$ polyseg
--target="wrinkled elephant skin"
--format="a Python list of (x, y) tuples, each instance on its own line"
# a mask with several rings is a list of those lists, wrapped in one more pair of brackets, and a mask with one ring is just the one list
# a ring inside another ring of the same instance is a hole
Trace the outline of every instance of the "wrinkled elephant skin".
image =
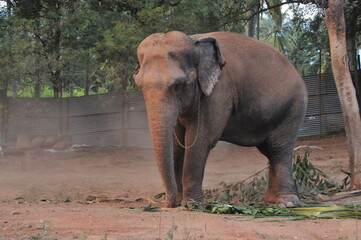
[(152, 34), (140, 43), (137, 53), (140, 68), (134, 76), (136, 84), (142, 91), (145, 99), (156, 162), (166, 189), (165, 207), (174, 207), (182, 201), (202, 201), (202, 184), (206, 162), (209, 152), (220, 140), (243, 146), (256, 146), (269, 160), (270, 166), (268, 190), (264, 197), (264, 201), (290, 206), (299, 202), (297, 189), (292, 176), (292, 153), (299, 129), (304, 119), (307, 103), (307, 93), (303, 80), (289, 61), (280, 53), (270, 46), (257, 40), (236, 33), (218, 32), (188, 36), (182, 32), (172, 31), (173, 32)]

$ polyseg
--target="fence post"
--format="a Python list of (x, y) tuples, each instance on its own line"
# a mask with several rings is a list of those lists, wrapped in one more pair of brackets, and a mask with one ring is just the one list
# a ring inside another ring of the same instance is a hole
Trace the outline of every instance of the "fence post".
[(326, 126), (327, 126), (327, 119), (324, 115), (325, 109), (325, 98), (326, 100), (325, 93), (326, 95), (328, 94), (327, 89), (327, 85), (329, 81), (327, 78), (327, 77), (326, 73), (320, 73), (319, 76), (318, 80), (319, 82), (319, 94), (318, 92), (319, 100), (319, 135), (321, 135), (327, 133), (327, 129), (323, 127)]
[(122, 139), (122, 143), (123, 143), (121, 147), (126, 148), (128, 147), (127, 130), (127, 122), (128, 116), (127, 105), (128, 107), (127, 101), (128, 97), (127, 96), (127, 91), (122, 90), (121, 92), (122, 96), (122, 110), (121, 108), (123, 118), (122, 119)]
[[(71, 136), (71, 133), (69, 131), (69, 108), (70, 110), (69, 103), (69, 99), (71, 98), (67, 98), (65, 99), (66, 101), (66, 114), (64, 118), (66, 122), (65, 123), (65, 133), (67, 137)], [(72, 142), (72, 139), (71, 140)]]
[(6, 143), (6, 136), (7, 126), (8, 112), (7, 95), (5, 91), (7, 90), (3, 89), (0, 89), (0, 121), (1, 125), (0, 132), (0, 146), (4, 146)]
[[(356, 70), (355, 78), (356, 78), (355, 82), (356, 84), (355, 89), (356, 87), (356, 93), (358, 97), (358, 102), (360, 115), (361, 117), (361, 68), (360, 70)], [(359, 55), (358, 55), (359, 57), (361, 56)]]

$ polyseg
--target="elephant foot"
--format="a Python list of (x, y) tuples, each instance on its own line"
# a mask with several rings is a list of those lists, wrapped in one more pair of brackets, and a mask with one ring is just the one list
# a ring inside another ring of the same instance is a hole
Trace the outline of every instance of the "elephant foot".
[(166, 194), (166, 196), (164, 206), (166, 208), (174, 208), (178, 206), (179, 206), (176, 202), (176, 198), (177, 198), (176, 194)]
[(182, 205), (183, 198), (182, 194), (178, 193), (175, 204), (177, 207)]
[(188, 201), (183, 200), (181, 206), (182, 206), (189, 209), (196, 209), (205, 210), (206, 206), (206, 205), (203, 200), (199, 201), (196, 201), (192, 199), (191, 199), (187, 200)]
[(198, 194), (192, 194), (192, 196), (184, 196), (183, 200), (182, 201), (182, 206), (184, 206), (197, 209), (202, 209), (204, 207), (203, 196), (202, 192)]
[(264, 197), (263, 196), (263, 201), (267, 202), (271, 204), (276, 204), (282, 207), (293, 207), (300, 204), (300, 202), (299, 197), (295, 194), (278, 194), (266, 193)]
[(180, 206), (192, 206), (196, 207), (201, 205), (203, 202), (203, 196), (199, 196), (195, 198), (189, 197), (187, 197), (183, 198), (182, 194), (178, 194), (175, 196), (170, 194), (166, 194), (166, 197), (164, 205), (165, 208), (174, 208)]

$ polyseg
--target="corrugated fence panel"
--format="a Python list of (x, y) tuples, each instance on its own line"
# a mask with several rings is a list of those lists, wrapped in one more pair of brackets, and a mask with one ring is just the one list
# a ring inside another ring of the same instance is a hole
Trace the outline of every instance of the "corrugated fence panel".
[(304, 78), (306, 86), (308, 90), (309, 97), (307, 110), (304, 124), (300, 131), (299, 136), (308, 136), (332, 133), (339, 131), (344, 128), (344, 124), (342, 115), (342, 111), (336, 88), (332, 74), (321, 74), (323, 75), (308, 76)]
[(147, 114), (146, 111), (132, 111), (127, 113), (127, 128), (133, 129), (136, 128), (148, 128)]
[(97, 146), (114, 146), (123, 147), (124, 145), (124, 140), (122, 137), (122, 130), (118, 129), (111, 129), (113, 130), (109, 130), (100, 132), (91, 132), (80, 134), (75, 134), (70, 136), (72, 136), (72, 140), (74, 144), (83, 144)]
[(129, 111), (146, 111), (146, 108), (144, 100), (142, 93), (137, 91), (138, 92), (128, 92), (127, 95), (127, 99)]
[(42, 117), (46, 118), (47, 117), (52, 118), (61, 116), (62, 105), (62, 101), (58, 99), (33, 98), (9, 98), (8, 105), (9, 109), (11, 110), (11, 114), (16, 116), (37, 117)]
[(52, 135), (59, 135), (61, 132), (61, 102), (56, 99), (49, 99), (27, 98), (8, 98), (8, 106), (9, 112), (8, 116), (7, 137), (7, 142), (15, 142), (18, 134), (41, 135), (49, 136)]
[(145, 103), (143, 96), (141, 92), (129, 92), (127, 95), (127, 100), (128, 104), (127, 108), (126, 127), (127, 131), (126, 134), (127, 142), (127, 146), (132, 147), (137, 147), (141, 146), (147, 148), (152, 148), (150, 133), (149, 133), (147, 116)]
[(325, 123), (323, 124), (325, 132), (322, 133), (324, 134), (328, 134), (336, 132), (340, 132), (339, 131), (344, 129), (344, 126), (343, 115), (341, 111), (340, 113), (328, 114), (325, 117)]
[(321, 114), (332, 114), (341, 113), (342, 111), (338, 95), (333, 94), (331, 95), (326, 95), (322, 96), (322, 103)]
[(69, 116), (80, 116), (96, 114), (109, 113), (119, 112), (123, 110), (123, 93), (112, 93), (114, 94), (109, 94), (93, 95), (85, 97), (69, 98), (68, 111)]
[(90, 133), (97, 132), (101, 133), (101, 132), (118, 129), (119, 131), (122, 127), (123, 113), (110, 113), (108, 114), (90, 115), (74, 117), (69, 117), (68, 122), (69, 126), (68, 127), (68, 134), (72, 135)]
[(299, 132), (299, 136), (301, 137), (306, 136), (320, 135), (320, 116), (306, 116), (304, 123)]
[(127, 134), (128, 134), (127, 137), (128, 143), (127, 141), (127, 146), (132, 147), (136, 147), (151, 148), (152, 146), (150, 134), (148, 128), (146, 129), (128, 129)]
[(306, 113), (307, 116), (311, 116), (319, 114), (321, 109), (321, 100), (320, 96), (316, 95), (312, 96), (309, 96), (308, 101), (308, 105)]
[(71, 98), (69, 102), (69, 115), (67, 123), (67, 134), (71, 136), (73, 142), (77, 144), (100, 145), (108, 145), (123, 146), (125, 141), (123, 139), (124, 123), (123, 125), (124, 115), (123, 107), (124, 103), (124, 97), (122, 93), (115, 93), (111, 94), (95, 95), (92, 96), (76, 98)]
[(327, 94), (331, 94), (338, 95), (336, 86), (332, 75), (328, 74), (327, 74), (325, 80), (327, 84), (326, 85), (326, 92)]
[[(152, 147), (148, 126), (146, 109), (142, 92), (133, 91), (133, 92), (105, 94), (73, 98), (56, 99), (34, 98), (14, 98), (10, 97), (0, 100), (0, 105), (6, 105), (8, 110), (0, 109), (0, 136), (7, 143), (14, 143), (18, 134), (45, 135), (71, 136), (73, 143), (77, 144), (100, 145), (111, 145), (125, 147)], [(303, 127), (300, 129), (299, 136), (310, 136), (336, 132), (344, 128), (343, 118), (340, 104), (332, 74), (322, 74), (324, 75), (308, 76), (304, 77), (309, 95), (308, 107)], [(360, 86), (359, 80), (355, 81)], [(358, 77), (357, 73), (352, 75)]]

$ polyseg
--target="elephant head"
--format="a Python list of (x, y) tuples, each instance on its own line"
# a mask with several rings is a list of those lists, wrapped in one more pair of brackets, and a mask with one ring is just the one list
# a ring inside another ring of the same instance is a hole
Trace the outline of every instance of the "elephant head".
[(217, 41), (213, 38), (209, 37), (197, 39), (180, 32), (172, 31), (174, 32), (152, 34), (140, 43), (137, 52), (139, 67), (138, 71), (134, 76), (134, 80), (143, 93), (147, 109), (148, 119), (154, 150), (156, 162), (166, 189), (166, 207), (173, 207), (177, 196), (177, 186), (175, 176), (173, 153), (173, 131), (179, 117), (186, 113), (197, 112), (197, 100), (202, 94), (209, 96), (220, 78), (221, 72), (225, 62), (223, 58)]

